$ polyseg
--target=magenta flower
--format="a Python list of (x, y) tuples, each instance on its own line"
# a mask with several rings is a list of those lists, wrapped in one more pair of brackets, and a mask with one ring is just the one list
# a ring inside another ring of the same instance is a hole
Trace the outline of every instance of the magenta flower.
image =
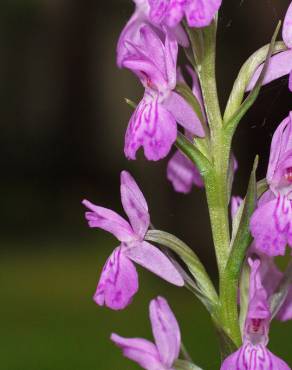
[(160, 37), (149, 25), (142, 25), (139, 30), (139, 38), (134, 42), (127, 42), (128, 55), (123, 59), (123, 66), (130, 69), (138, 76), (145, 88), (145, 93), (143, 98), (138, 105), (131, 118), (127, 130), (125, 140), (125, 154), (130, 159), (135, 159), (137, 150), (142, 146), (144, 150), (145, 155), (148, 160), (158, 160), (165, 157), (169, 152), (177, 136), (177, 122), (194, 135), (200, 136), (204, 136), (204, 131), (195, 113), (189, 104), (179, 95), (173, 91), (176, 85), (176, 67), (178, 48), (177, 40), (165, 29), (166, 35), (163, 42)]
[[(267, 71), (264, 78), (263, 85), (267, 84), (277, 79), (289, 74), (289, 88), (292, 92), (292, 28), (292, 3), (291, 3), (286, 14), (283, 25), (282, 36), (284, 42), (289, 50), (287, 50), (279, 53), (271, 57)], [(247, 90), (248, 91), (252, 90), (256, 83), (258, 79), (263, 68), (262, 64), (257, 70), (249, 83)]]
[(155, 344), (154, 344), (147, 340), (138, 338), (123, 338), (116, 334), (111, 334), (111, 340), (119, 347), (123, 350), (124, 356), (138, 363), (143, 368), (147, 370), (172, 370), (174, 362), (179, 356), (181, 341), (181, 336), (179, 327), (176, 319), (166, 300), (160, 296), (150, 302), (149, 310)]
[(251, 268), (249, 294), (249, 305), (244, 329), (243, 344), (241, 348), (226, 359), (221, 366), (221, 370), (262, 370), (266, 369), (277, 370), (290, 370), (287, 364), (282, 360), (271, 353), (266, 347), (268, 340), (268, 336), (270, 321), (270, 312), (268, 304), (267, 293), (263, 287), (259, 271), (260, 267), (260, 262), (257, 258), (256, 260), (249, 259), (249, 264)]
[[(149, 16), (150, 8), (147, 0), (133, 0), (135, 4), (135, 10), (133, 14), (122, 31), (118, 41), (117, 48), (117, 63), (119, 67), (123, 67), (123, 60), (127, 58), (128, 50), (127, 44), (130, 42), (135, 44), (140, 37), (140, 27), (144, 25), (154, 25)], [(182, 26), (178, 25), (170, 31), (181, 46), (188, 47), (189, 43), (188, 38)], [(155, 24), (154, 26), (156, 30), (161, 32), (163, 35), (163, 28), (168, 26), (163, 24), (159, 25)]]
[(121, 243), (114, 251), (107, 261), (103, 269), (94, 297), (95, 302), (99, 305), (105, 305), (113, 309), (117, 310), (125, 308), (131, 301), (138, 289), (138, 278), (136, 269), (132, 261), (137, 263), (169, 282), (178, 286), (183, 286), (184, 282), (181, 276), (166, 256), (156, 247), (145, 241), (144, 237), (149, 227), (150, 222), (150, 218), (146, 201), (141, 191), (131, 175), (124, 170), (121, 174), (121, 200), (125, 211), (130, 221), (130, 223), (116, 213), (109, 209), (97, 206), (86, 200), (82, 203), (91, 210), (86, 213), (86, 218), (90, 227), (95, 227), (103, 229), (114, 235)]
[(176, 27), (185, 15), (187, 22), (190, 27), (204, 27), (209, 25), (212, 21), (214, 17), (221, 5), (222, 0), (149, 0), (150, 10), (150, 18), (153, 23), (159, 24), (164, 23), (171, 27)]
[[(257, 255), (261, 262), (259, 272), (262, 284), (269, 298), (275, 293), (283, 276), (283, 274), (278, 268), (275, 263), (274, 258), (260, 252), (259, 251), (254, 241), (249, 248), (248, 256), (252, 256)], [(281, 321), (292, 320), (292, 284), (288, 293), (288, 294), (275, 318)], [(231, 211), (232, 219), (236, 215), (242, 203), (242, 198), (238, 197), (232, 197), (231, 202)]]
[(267, 181), (269, 185), (269, 189), (260, 199), (258, 206), (251, 219), (250, 228), (255, 241), (256, 247), (262, 252), (270, 256), (285, 255), (285, 248), (287, 244), (292, 248), (292, 115), (291, 113), (278, 127), (273, 137), (267, 175)]
[[(260, 273), (262, 282), (265, 289), (267, 292), (269, 298), (274, 294), (275, 294), (280, 282), (283, 277), (283, 273), (279, 270), (274, 261), (274, 258), (261, 254), (260, 256), (261, 262), (261, 266), (259, 271)], [(292, 320), (292, 285), (291, 285), (288, 292), (287, 296), (282, 304), (280, 309), (276, 316), (277, 320), (283, 321)], [(251, 251), (255, 249), (253, 245)]]

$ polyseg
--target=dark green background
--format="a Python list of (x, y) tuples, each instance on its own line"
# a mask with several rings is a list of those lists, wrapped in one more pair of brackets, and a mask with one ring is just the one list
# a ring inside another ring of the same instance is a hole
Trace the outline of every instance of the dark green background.
[[(140, 289), (131, 306), (125, 311), (116, 313), (96, 306), (91, 299), (103, 264), (117, 242), (101, 231), (88, 229), (84, 217), (84, 210), (80, 203), (84, 196), (96, 203), (121, 211), (119, 196), (119, 172), (123, 169), (130, 170), (141, 186), (149, 203), (153, 223), (160, 228), (173, 233), (187, 242), (196, 250), (215, 281), (217, 277), (206, 206), (203, 191), (197, 189), (187, 196), (175, 194), (165, 178), (166, 160), (156, 163), (146, 162), (141, 154), (136, 162), (127, 162), (123, 155), (123, 136), (131, 111), (122, 101), (125, 96), (137, 101), (142, 92), (140, 85), (128, 71), (119, 71), (115, 65), (115, 46), (119, 33), (132, 11), (131, 0), (86, 1), (54, 0), (2, 0), (0, 6), (0, 124), (1, 211), (0, 234), (1, 238), (0, 273), (0, 370), (113, 370), (136, 369), (138, 367), (122, 357), (120, 351), (109, 340), (110, 333), (114, 331), (125, 336), (151, 337), (148, 309), (149, 300), (160, 294), (167, 297), (179, 320), (184, 340), (195, 361), (206, 370), (219, 369), (216, 338), (206, 313), (189, 292), (170, 286), (139, 267)], [(240, 65), (257, 48), (268, 42), (279, 19), (283, 17), (289, 0), (225, 0), (219, 20), (218, 55), (218, 78), (221, 103), (225, 102)], [(285, 78), (264, 89), (256, 105), (244, 119), (234, 141), (234, 151), (240, 166), (235, 182), (235, 193), (243, 195), (254, 156), (259, 153), (261, 158), (258, 176), (262, 178), (265, 174), (271, 137), (279, 122), (288, 114), (292, 101)], [(272, 326), (270, 348), (292, 364), (291, 343), (292, 335), (291, 324), (276, 324)]]

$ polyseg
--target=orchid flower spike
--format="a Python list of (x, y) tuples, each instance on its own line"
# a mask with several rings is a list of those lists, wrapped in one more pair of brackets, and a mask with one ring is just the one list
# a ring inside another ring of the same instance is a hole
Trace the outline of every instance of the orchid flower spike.
[(243, 343), (239, 350), (229, 356), (223, 363), (220, 370), (290, 370), (289, 366), (282, 360), (274, 355), (266, 348), (268, 341), (268, 336), (270, 321), (270, 312), (268, 304), (267, 294), (262, 284), (259, 270), (260, 268), (260, 259), (252, 260), (250, 257), (248, 261), (251, 269), (250, 277), (249, 298), (249, 303), (247, 315), (244, 328)]
[(281, 124), (280, 124), (275, 133), (272, 140), (271, 150), (267, 175), (267, 181), (269, 185), (269, 189), (260, 199), (258, 206), (251, 219), (250, 228), (255, 241), (256, 248), (262, 252), (270, 256), (284, 255), (287, 243), (292, 248), (292, 112)]
[[(263, 85), (267, 84), (286, 75), (289, 75), (289, 83), (288, 85), (291, 92), (292, 90), (292, 2), (291, 2), (286, 14), (283, 24), (282, 37), (284, 42), (288, 49), (275, 55), (271, 57), (268, 68), (263, 81)], [(253, 89), (260, 75), (263, 68), (263, 63), (256, 71), (252, 77), (246, 90), (249, 91)]]
[(214, 17), (221, 5), (222, 0), (149, 0), (150, 10), (150, 18), (152, 22), (158, 24), (165, 23), (170, 27), (174, 27), (178, 25), (185, 16), (189, 26), (198, 28), (208, 26), (212, 21)]
[(97, 206), (86, 200), (82, 202), (90, 211), (86, 213), (86, 218), (90, 227), (103, 229), (111, 233), (121, 242), (120, 246), (116, 248), (108, 259), (103, 269), (94, 297), (95, 302), (100, 306), (104, 305), (115, 310), (119, 310), (125, 308), (131, 301), (138, 289), (138, 278), (136, 269), (132, 261), (137, 263), (157, 275), (169, 282), (178, 286), (183, 286), (184, 282), (182, 277), (167, 257), (156, 247), (145, 241), (144, 237), (150, 225), (150, 218), (146, 201), (141, 191), (132, 176), (124, 170), (121, 174), (121, 199), (123, 207), (130, 221), (130, 223), (113, 211), (103, 207)]
[(149, 311), (153, 335), (156, 343), (154, 344), (147, 340), (138, 338), (124, 338), (116, 334), (111, 334), (111, 340), (119, 347), (123, 350), (124, 356), (138, 363), (143, 369), (150, 370), (172, 370), (174, 362), (179, 356), (181, 341), (181, 336), (179, 326), (175, 317), (166, 300), (160, 296), (150, 302)]
[(193, 109), (180, 95), (173, 91), (176, 85), (176, 68), (178, 48), (177, 42), (171, 33), (166, 28), (165, 35), (163, 38), (148, 25), (141, 25), (135, 41), (127, 41), (127, 55), (123, 60), (122, 65), (135, 73), (139, 78), (145, 89), (144, 97), (138, 105), (131, 118), (127, 130), (125, 140), (125, 154), (128, 159), (136, 159), (136, 152), (142, 146), (147, 159), (156, 161), (165, 157), (169, 152), (177, 136), (177, 122), (194, 135), (202, 137), (205, 135), (203, 128), (198, 119)]

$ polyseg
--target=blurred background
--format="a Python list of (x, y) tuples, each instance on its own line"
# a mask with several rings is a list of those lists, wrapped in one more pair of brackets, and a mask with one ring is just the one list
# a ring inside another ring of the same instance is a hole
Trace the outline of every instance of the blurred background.
[[(123, 168), (132, 172), (142, 188), (150, 207), (152, 222), (161, 229), (172, 232), (195, 248), (215, 281), (216, 271), (204, 193), (196, 188), (188, 196), (175, 194), (165, 175), (167, 159), (156, 163), (146, 162), (141, 152), (136, 162), (128, 162), (123, 156), (123, 138), (131, 110), (124, 102), (124, 96), (137, 101), (142, 94), (142, 89), (137, 80), (127, 71), (118, 70), (115, 63), (115, 47), (120, 32), (133, 10), (131, 0), (84, 1), (54, 0), (2, 0), (0, 6), (0, 106), (1, 122), (0, 145), (1, 190), (0, 327), (0, 368), (7, 370), (106, 370), (139, 369), (136, 365), (121, 356), (120, 352), (109, 340), (110, 333), (114, 331), (124, 336), (138, 336), (151, 338), (148, 310), (148, 301), (159, 294), (167, 297), (180, 322), (185, 343), (195, 361), (206, 370), (217, 370), (219, 359), (215, 334), (201, 305), (187, 291), (170, 286), (147, 272), (140, 273), (140, 290), (131, 306), (124, 312), (117, 313), (95, 306), (92, 298), (103, 263), (117, 243), (112, 237), (96, 229), (89, 230), (84, 219), (84, 210), (80, 202), (85, 197), (96, 203), (122, 212), (119, 195), (119, 173)], [(225, 0), (219, 18), (218, 57), (218, 81), (221, 102), (223, 106), (241, 65), (251, 53), (269, 41), (279, 19), (283, 18), (290, 0)], [(264, 177), (272, 134), (279, 123), (288, 114), (292, 101), (292, 97), (287, 88), (287, 77), (263, 89), (256, 105), (243, 120), (234, 141), (234, 151), (239, 163), (239, 169), (235, 182), (235, 193), (244, 195), (254, 155), (260, 154), (259, 178)], [(291, 364), (292, 325), (275, 323), (272, 328), (270, 347)]]

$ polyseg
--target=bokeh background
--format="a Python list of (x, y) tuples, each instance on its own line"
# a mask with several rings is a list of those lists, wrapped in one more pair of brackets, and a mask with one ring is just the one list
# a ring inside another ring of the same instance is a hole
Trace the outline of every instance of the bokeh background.
[[(97, 307), (91, 300), (102, 265), (117, 242), (103, 231), (88, 229), (84, 219), (84, 210), (80, 203), (84, 197), (122, 213), (119, 197), (119, 173), (123, 168), (131, 171), (140, 184), (149, 203), (153, 223), (163, 230), (171, 231), (194, 247), (216, 281), (216, 271), (204, 193), (197, 189), (187, 196), (174, 193), (165, 176), (166, 160), (158, 163), (148, 163), (141, 154), (136, 162), (128, 162), (123, 155), (123, 137), (131, 111), (123, 100), (124, 96), (137, 101), (143, 92), (139, 83), (128, 71), (118, 70), (115, 64), (115, 47), (119, 33), (134, 8), (131, 0), (84, 1), (54, 0), (2, 0), (0, 6), (0, 106), (1, 122), (0, 145), (1, 192), (0, 325), (0, 369), (7, 370), (107, 370), (138, 369), (136, 365), (121, 356), (121, 352), (110, 343), (109, 334), (113, 331), (125, 336), (143, 336), (152, 338), (147, 309), (149, 300), (159, 294), (168, 298), (180, 322), (185, 343), (195, 361), (207, 370), (218, 369), (217, 341), (207, 315), (194, 297), (186, 291), (172, 287), (145, 271), (140, 270), (140, 290), (133, 303), (126, 311), (118, 313)], [(218, 82), (222, 107), (226, 100), (240, 66), (253, 51), (269, 41), (279, 19), (283, 18), (290, 0), (225, 0), (219, 18), (218, 57)], [(254, 156), (259, 153), (261, 158), (258, 176), (262, 178), (265, 174), (271, 137), (279, 122), (288, 114), (292, 101), (285, 78), (263, 89), (256, 105), (243, 120), (234, 141), (234, 151), (240, 166), (235, 182), (235, 193), (243, 195)], [(270, 347), (292, 364), (292, 325), (275, 323), (272, 328)]]

